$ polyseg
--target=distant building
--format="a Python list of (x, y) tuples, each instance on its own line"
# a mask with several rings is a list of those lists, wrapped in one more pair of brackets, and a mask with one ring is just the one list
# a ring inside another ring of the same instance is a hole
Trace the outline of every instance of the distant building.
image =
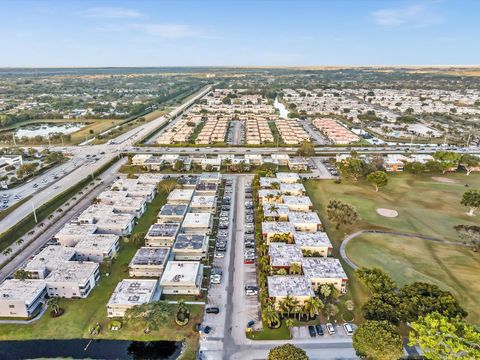
[(183, 294), (200, 295), (203, 276), (203, 266), (200, 262), (188, 261), (169, 261), (167, 264), (162, 276), (160, 283), (163, 289), (163, 294)]

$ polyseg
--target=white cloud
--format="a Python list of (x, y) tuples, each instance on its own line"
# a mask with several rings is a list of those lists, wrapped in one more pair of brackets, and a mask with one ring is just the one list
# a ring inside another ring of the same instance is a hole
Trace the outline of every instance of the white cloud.
[(424, 5), (412, 5), (400, 8), (395, 8), (381, 9), (374, 12), (372, 14), (374, 20), (378, 25), (391, 28), (404, 26), (409, 27), (419, 28), (432, 26), (443, 22), (444, 18), (434, 10)]
[(142, 16), (142, 13), (134, 9), (125, 8), (117, 7), (95, 7), (86, 10), (83, 14), (84, 16), (94, 18), (105, 18), (109, 19), (130, 18), (137, 18)]
[(152, 24), (129, 24), (128, 27), (134, 29), (144, 32), (146, 34), (156, 38), (169, 39), (182, 38), (198, 36), (202, 33), (200, 30), (192, 28), (191, 26), (182, 24), (164, 23), (156, 23)]

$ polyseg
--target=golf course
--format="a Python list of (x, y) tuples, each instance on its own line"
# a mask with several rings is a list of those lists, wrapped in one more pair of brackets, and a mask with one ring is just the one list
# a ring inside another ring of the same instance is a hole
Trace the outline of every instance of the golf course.
[[(467, 189), (480, 189), (480, 174), (467, 175), (459, 173), (446, 175), (442, 177), (434, 177), (426, 175), (403, 174), (389, 174), (388, 184), (378, 192), (367, 182), (361, 180), (357, 182), (343, 181), (339, 184), (328, 180), (308, 180), (305, 184), (307, 191), (320, 215), (334, 246), (334, 256), (339, 257), (339, 247), (344, 237), (361, 230), (379, 230), (423, 235), (448, 242), (443, 242), (386, 234), (362, 234), (352, 239), (346, 247), (347, 256), (356, 266), (378, 267), (386, 271), (400, 285), (416, 281), (424, 281), (436, 284), (442, 288), (451, 291), (469, 313), (468, 320), (474, 323), (480, 324), (480, 312), (475, 294), (480, 293), (480, 286), (476, 280), (480, 271), (480, 254), (474, 252), (463, 244), (453, 227), (460, 224), (479, 225), (480, 215), (472, 217), (466, 214), (468, 209), (460, 204), (461, 196)], [(333, 199), (351, 204), (356, 210), (360, 219), (354, 225), (337, 229), (330, 223), (326, 214), (327, 203)], [(352, 271), (343, 263), (350, 278), (350, 292), (358, 307), (368, 298), (368, 292), (359, 284)], [(393, 209), (399, 214), (393, 217), (379, 215), (378, 209)]]

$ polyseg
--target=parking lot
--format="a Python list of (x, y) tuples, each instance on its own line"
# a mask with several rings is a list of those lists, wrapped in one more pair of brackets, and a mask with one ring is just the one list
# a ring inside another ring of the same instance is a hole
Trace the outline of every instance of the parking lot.
[[(293, 327), (291, 331), (294, 340), (311, 340), (315, 339), (319, 341), (330, 341), (333, 339), (344, 339), (351, 338), (351, 335), (347, 334), (342, 324), (336, 324), (332, 323), (333, 328), (335, 333), (330, 334), (325, 324), (317, 324), (317, 329), (313, 324), (311, 329), (309, 329), (309, 326), (305, 326)], [(357, 327), (353, 324), (350, 324), (353, 330)], [(321, 326), (321, 330), (319, 332), (318, 326)]]

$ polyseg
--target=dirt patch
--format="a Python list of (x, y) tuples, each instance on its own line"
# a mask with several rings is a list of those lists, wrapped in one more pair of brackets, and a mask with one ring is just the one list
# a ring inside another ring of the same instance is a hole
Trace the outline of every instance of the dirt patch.
[(393, 209), (381, 208), (377, 208), (376, 212), (380, 215), (384, 217), (386, 217), (393, 218), (398, 216), (398, 212), (397, 211)]
[(433, 180), (443, 183), (448, 184), (455, 184), (459, 182), (456, 180), (443, 177), (432, 177)]

